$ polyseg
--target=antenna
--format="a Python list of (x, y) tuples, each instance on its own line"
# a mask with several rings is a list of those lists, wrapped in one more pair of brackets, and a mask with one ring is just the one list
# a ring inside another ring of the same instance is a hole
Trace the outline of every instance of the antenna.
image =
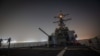
[(62, 19), (66, 16), (70, 14), (64, 14), (63, 15), (62, 10), (60, 10), (60, 13), (56, 16), (53, 18), (58, 18), (59, 20), (52, 23), (60, 23), (57, 25), (61, 28), (65, 27), (64, 21), (68, 21), (72, 19), (71, 18), (67, 19)]

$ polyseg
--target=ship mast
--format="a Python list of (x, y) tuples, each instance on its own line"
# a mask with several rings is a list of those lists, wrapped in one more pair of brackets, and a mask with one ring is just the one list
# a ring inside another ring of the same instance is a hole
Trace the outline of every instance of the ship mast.
[(65, 26), (64, 21), (68, 21), (72, 19), (68, 18), (70, 19), (62, 19), (66, 16), (70, 14), (63, 14), (61, 10), (60, 12), (57, 17), (56, 15), (54, 18), (58, 18), (59, 20), (52, 23), (60, 23), (58, 24), (59, 28), (65, 28)]

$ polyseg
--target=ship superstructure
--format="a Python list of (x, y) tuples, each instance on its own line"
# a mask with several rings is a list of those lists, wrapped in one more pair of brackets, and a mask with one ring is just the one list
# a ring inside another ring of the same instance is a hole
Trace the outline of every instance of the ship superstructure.
[(65, 19), (63, 18), (68, 15), (70, 14), (63, 14), (61, 10), (60, 12), (57, 17), (56, 15), (55, 18), (59, 18), (57, 19), (59, 20), (52, 23), (58, 23), (58, 25), (59, 27), (55, 29), (55, 32), (53, 34), (49, 35), (44, 31), (40, 28), (39, 29), (48, 36), (48, 45), (51, 46), (61, 46), (74, 45), (76, 43), (76, 39), (77, 35), (76, 35), (74, 30), (69, 30), (67, 26), (65, 25), (64, 20), (66, 22), (72, 19), (69, 19), (71, 18)]

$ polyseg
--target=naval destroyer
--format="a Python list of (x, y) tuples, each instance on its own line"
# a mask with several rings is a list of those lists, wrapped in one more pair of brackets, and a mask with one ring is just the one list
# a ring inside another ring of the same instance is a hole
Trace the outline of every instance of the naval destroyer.
[(77, 33), (76, 35), (74, 30), (69, 30), (69, 29), (65, 24), (64, 22), (66, 22), (73, 19), (70, 18), (64, 19), (64, 17), (70, 15), (68, 14), (61, 13), (63, 12), (61, 10), (60, 12), (57, 17), (56, 15), (54, 18), (58, 18), (58, 21), (52, 22), (54, 23), (58, 23), (58, 28), (56, 28), (53, 34), (49, 35), (43, 30), (40, 28), (38, 29), (40, 30), (46, 35), (48, 36), (48, 46), (61, 46), (74, 45), (78, 42), (76, 40), (77, 36)]

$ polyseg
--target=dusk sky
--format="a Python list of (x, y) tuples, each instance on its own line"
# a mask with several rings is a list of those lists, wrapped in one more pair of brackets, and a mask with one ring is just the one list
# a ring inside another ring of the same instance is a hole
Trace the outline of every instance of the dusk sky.
[(99, 0), (13, 0), (15, 1), (11, 0), (2, 0), (0, 3), (0, 38), (6, 39), (7, 38), (11, 37), (13, 41), (31, 41), (35, 42), (42, 41), (47, 41), (48, 37), (38, 29), (39, 27), (43, 29), (45, 31), (50, 35), (54, 32), (55, 28), (59, 27), (58, 26), (57, 23), (53, 23), (53, 22), (59, 20), (56, 18), (53, 17), (57, 15), (58, 15), (60, 10), (65, 14), (70, 14), (69, 16), (64, 18), (64, 19), (71, 18), (73, 19), (67, 22), (65, 22), (66, 26), (71, 30), (74, 30), (78, 36), (77, 40), (78, 39), (86, 39), (94, 37), (100, 35), (100, 4)]

